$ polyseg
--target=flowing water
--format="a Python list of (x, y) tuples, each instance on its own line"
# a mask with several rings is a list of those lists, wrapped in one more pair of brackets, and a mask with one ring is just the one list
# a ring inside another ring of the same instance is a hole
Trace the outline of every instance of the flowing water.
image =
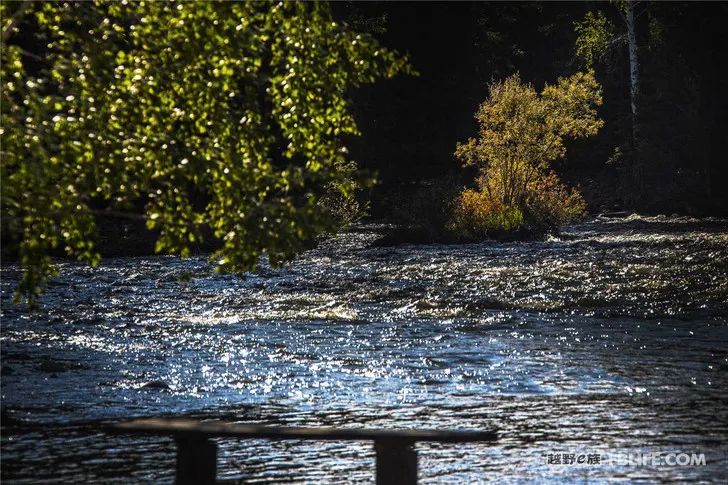
[[(630, 216), (622, 219), (599, 218), (563, 229), (561, 235), (544, 242), (376, 247), (377, 227), (366, 228), (329, 240), (283, 269), (266, 269), (244, 278), (218, 274), (204, 258), (181, 260), (170, 257), (120, 258), (106, 260), (96, 269), (66, 262), (42, 299), (42, 310), (34, 315), (11, 303), (12, 290), (19, 277), (17, 266), (5, 265), (2, 271), (2, 478), (9, 483), (169, 482), (173, 479), (174, 447), (171, 439), (109, 436), (98, 430), (97, 423), (123, 418), (172, 414), (270, 424), (497, 429), (501, 438), (494, 444), (418, 445), (422, 483), (638, 481), (697, 481), (726, 483), (728, 464), (728, 220)], [(219, 477), (247, 482), (373, 482), (374, 454), (370, 443), (334, 442), (323, 443), (220, 440)], [(704, 452), (705, 466), (635, 466), (609, 459), (622, 452)], [(599, 455), (601, 464), (553, 465), (547, 456), (565, 453)]]

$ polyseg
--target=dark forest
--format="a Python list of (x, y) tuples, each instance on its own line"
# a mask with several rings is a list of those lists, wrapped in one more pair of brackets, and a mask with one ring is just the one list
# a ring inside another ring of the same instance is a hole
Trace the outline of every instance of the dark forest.
[[(566, 2), (510, 3), (506, 2), (346, 3), (334, 4), (339, 17), (358, 20), (382, 39), (384, 44), (410, 54), (420, 77), (402, 77), (370, 87), (356, 95), (356, 110), (364, 135), (354, 147), (362, 165), (378, 172), (383, 184), (373, 193), (374, 216), (385, 217), (389, 214), (388, 195), (413, 190), (444, 177), (469, 178), (453, 155), (454, 140), (463, 140), (476, 131), (473, 113), (486, 96), (488, 82), (518, 71), (523, 79), (538, 86), (584, 67), (577, 55), (575, 25), (589, 12), (601, 11), (614, 24), (617, 36), (625, 37), (624, 22), (616, 6), (605, 2)], [(635, 181), (629, 173), (631, 126), (628, 53), (625, 39), (617, 40), (594, 66), (604, 90), (604, 104), (599, 111), (606, 125), (596, 137), (576, 144), (558, 168), (570, 182), (581, 186), (592, 211), (636, 210), (648, 213), (723, 215), (728, 209), (728, 166), (722, 134), (728, 125), (728, 93), (722, 88), (728, 63), (727, 8), (723, 2), (640, 2), (637, 18), (637, 40), (641, 57), (643, 148), (644, 167), (641, 181)]]

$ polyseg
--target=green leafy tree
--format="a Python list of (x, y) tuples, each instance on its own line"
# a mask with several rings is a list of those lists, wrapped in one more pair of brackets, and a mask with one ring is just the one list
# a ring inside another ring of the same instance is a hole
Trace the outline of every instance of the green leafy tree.
[[(222, 244), (213, 256), (221, 270), (240, 272), (254, 269), (263, 255), (278, 266), (310, 246), (319, 234), (337, 229), (336, 219), (323, 199), (351, 198), (356, 187), (367, 180), (348, 157), (345, 140), (358, 132), (347, 95), (353, 87), (412, 70), (405, 58), (380, 46), (370, 35), (359, 34), (333, 21), (328, 3), (260, 2), (95, 2), (2, 3), (2, 215), (4, 230), (14, 236), (24, 275), (17, 294), (33, 301), (55, 268), (49, 255), (56, 247), (91, 265), (100, 261), (94, 242), (96, 213), (143, 207), (149, 229), (158, 229), (157, 251), (189, 256), (191, 245), (202, 241), (206, 226)], [(44, 45), (41, 53), (27, 52), (16, 34), (26, 28)]]
[(577, 36), (575, 44), (575, 52), (577, 57), (583, 60), (588, 68), (593, 68), (598, 64), (606, 59), (614, 46), (622, 44), (625, 39), (615, 33), (615, 26), (606, 16), (602, 11), (590, 12), (586, 13), (583, 19), (574, 23), (574, 29)]

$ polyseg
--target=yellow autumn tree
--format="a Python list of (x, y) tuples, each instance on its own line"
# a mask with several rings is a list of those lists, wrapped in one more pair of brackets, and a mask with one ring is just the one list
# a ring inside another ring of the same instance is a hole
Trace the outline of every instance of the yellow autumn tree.
[(578, 192), (566, 188), (552, 171), (550, 163), (566, 155), (565, 140), (593, 136), (604, 124), (597, 114), (597, 107), (602, 104), (601, 89), (592, 71), (578, 73), (546, 86), (539, 94), (531, 84), (523, 83), (518, 75), (490, 84), (489, 96), (474, 114), (479, 126), (479, 136), (457, 145), (455, 155), (467, 165), (475, 165), (479, 168), (478, 190), (465, 189), (455, 201), (450, 228), (468, 238), (482, 237), (494, 232), (518, 229), (525, 224), (542, 228), (564, 223), (583, 212), (586, 205)]

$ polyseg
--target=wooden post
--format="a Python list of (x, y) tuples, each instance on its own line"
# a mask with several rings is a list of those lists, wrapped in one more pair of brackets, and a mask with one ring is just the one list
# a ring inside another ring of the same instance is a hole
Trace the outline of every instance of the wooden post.
[(376, 462), (376, 485), (417, 485), (417, 457), (413, 442), (409, 440), (385, 439), (375, 440)]
[(176, 476), (175, 481), (176, 485), (214, 485), (216, 482), (216, 455), (217, 447), (216, 443), (204, 437), (189, 435), (180, 435), (176, 437), (177, 450), (176, 467)]
[(203, 485), (214, 484), (216, 479), (216, 444), (209, 438), (252, 439), (363, 441), (374, 441), (376, 456), (376, 484), (381, 485), (413, 485), (417, 483), (417, 457), (414, 444), (421, 441), (451, 443), (476, 442), (492, 442), (498, 439), (496, 431), (474, 430), (422, 430), (410, 429), (402, 430), (384, 429), (316, 428), (275, 426), (173, 418), (145, 418), (110, 425), (106, 428), (113, 433), (130, 434), (175, 435), (177, 446), (176, 484), (181, 485)]

